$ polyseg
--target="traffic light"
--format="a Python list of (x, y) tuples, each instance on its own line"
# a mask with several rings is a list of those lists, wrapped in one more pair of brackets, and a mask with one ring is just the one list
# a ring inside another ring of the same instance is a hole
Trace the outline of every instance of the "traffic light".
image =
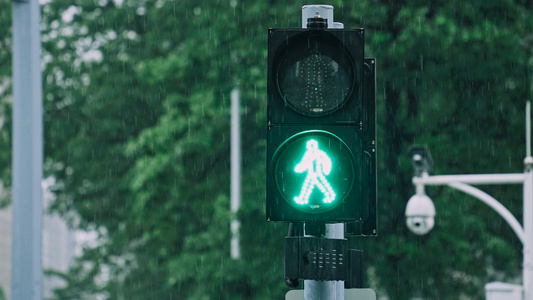
[(375, 123), (375, 60), (364, 58), (364, 29), (327, 29), (325, 20), (318, 17), (309, 19), (308, 28), (298, 29), (268, 29), (267, 129), (267, 194), (266, 213), (268, 221), (299, 222), (313, 221), (328, 223), (356, 223), (357, 234), (375, 234), (376, 220)]

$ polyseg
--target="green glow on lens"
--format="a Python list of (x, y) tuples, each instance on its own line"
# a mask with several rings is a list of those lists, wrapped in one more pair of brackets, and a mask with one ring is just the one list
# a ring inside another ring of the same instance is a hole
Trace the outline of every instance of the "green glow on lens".
[(271, 164), (277, 188), (284, 201), (300, 211), (310, 213), (321, 213), (333, 209), (343, 202), (350, 193), (354, 183), (359, 180), (356, 176), (355, 170), (356, 162), (352, 153), (346, 144), (338, 137), (330, 132), (322, 130), (311, 130), (298, 133), (287, 139), (277, 150)]
[(325, 203), (332, 203), (335, 199), (336, 195), (327, 179), (324, 177), (330, 174), (332, 166), (331, 160), (327, 154), (318, 148), (318, 142), (311, 138), (306, 144), (307, 151), (305, 153), (301, 161), (296, 166), (294, 170), (295, 172), (300, 173), (307, 172), (307, 175), (302, 186), (300, 196), (294, 197), (294, 201), (298, 204), (309, 204), (309, 198), (314, 188), (317, 187), (324, 196), (322, 201)]

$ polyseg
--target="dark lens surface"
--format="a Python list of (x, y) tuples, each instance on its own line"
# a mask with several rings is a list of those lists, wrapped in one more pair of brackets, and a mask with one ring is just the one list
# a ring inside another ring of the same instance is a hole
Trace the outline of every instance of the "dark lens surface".
[(278, 83), (281, 94), (287, 103), (294, 109), (303, 114), (313, 116), (319, 116), (330, 113), (341, 107), (343, 105), (352, 89), (353, 83), (353, 71), (350, 67), (351, 65), (342, 50), (321, 42), (309, 40), (309, 42), (300, 44), (300, 47), (293, 48), (284, 58), (281, 62), (278, 75)]

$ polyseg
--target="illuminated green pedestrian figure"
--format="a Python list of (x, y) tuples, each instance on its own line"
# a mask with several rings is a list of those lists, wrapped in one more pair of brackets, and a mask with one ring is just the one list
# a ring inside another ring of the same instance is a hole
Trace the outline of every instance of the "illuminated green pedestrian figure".
[(294, 198), (294, 201), (299, 204), (308, 204), (310, 195), (316, 186), (324, 196), (322, 201), (325, 203), (332, 203), (335, 199), (336, 195), (331, 186), (325, 177), (327, 175), (331, 172), (332, 166), (331, 160), (324, 151), (318, 149), (318, 142), (312, 139), (306, 142), (307, 151), (305, 153), (301, 161), (296, 166), (294, 170), (295, 172), (300, 173), (307, 171), (307, 176), (305, 179), (301, 189), (300, 195)]

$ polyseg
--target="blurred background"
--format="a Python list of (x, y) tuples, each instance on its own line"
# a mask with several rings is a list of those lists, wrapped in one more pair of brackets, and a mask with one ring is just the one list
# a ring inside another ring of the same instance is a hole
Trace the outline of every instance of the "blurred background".
[[(265, 221), (266, 143), (266, 90), (267, 28), (301, 27), (301, 5), (319, 4), (313, 1), (173, 0), (42, 0), (41, 17), (44, 125), (44, 176), (47, 190), (46, 213), (60, 219), (67, 237), (60, 243), (70, 245), (60, 257), (68, 263), (45, 266), (45, 278), (55, 282), (46, 294), (47, 299), (282, 299), (288, 290), (283, 280), (284, 237), (289, 225)], [(524, 114), (526, 99), (533, 99), (533, 0), (412, 1), (369, 0), (331, 1), (320, 3), (334, 6), (335, 21), (344, 23), (345, 28), (365, 28), (365, 57), (377, 58), (378, 237), (350, 239), (350, 246), (365, 251), (365, 286), (374, 289), (380, 299), (484, 299), (484, 285), (491, 281), (521, 282), (522, 245), (505, 221), (479, 201), (451, 189), (435, 187), (425, 188), (437, 208), (434, 230), (426, 236), (413, 235), (405, 226), (404, 207), (415, 190), (411, 182), (413, 174), (408, 153), (411, 145), (423, 145), (430, 149), (435, 165), (432, 174), (522, 173), (525, 154)], [(12, 84), (12, 59), (11, 2), (0, 1), (0, 208), (0, 299), (9, 297), (9, 212), (11, 200)], [(241, 256), (237, 259), (230, 258), (230, 91), (238, 86), (241, 92), (242, 156), (242, 204), (236, 216), (240, 221)], [(522, 191), (519, 185), (483, 187), (522, 220)], [(43, 236), (43, 247), (63, 231), (56, 229)], [(72, 243), (90, 236), (90, 242)]]

